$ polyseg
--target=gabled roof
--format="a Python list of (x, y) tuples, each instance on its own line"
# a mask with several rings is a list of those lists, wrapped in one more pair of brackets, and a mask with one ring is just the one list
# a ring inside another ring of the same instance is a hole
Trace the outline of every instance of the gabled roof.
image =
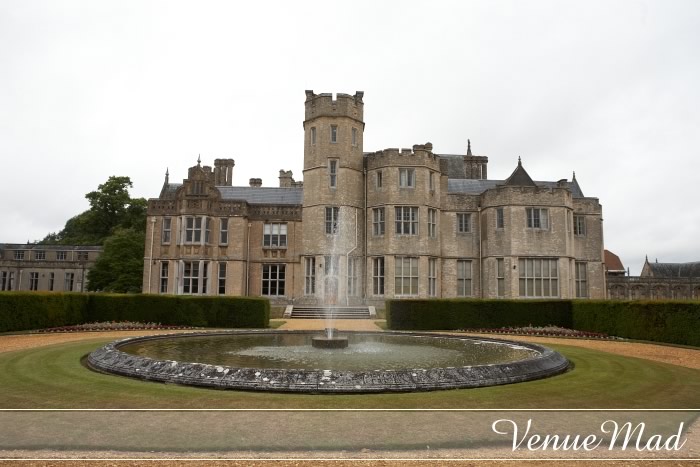
[(522, 165), (521, 159), (518, 157), (518, 165), (512, 174), (506, 179), (504, 184), (507, 186), (537, 186)]
[(700, 262), (678, 263), (669, 263), (647, 262), (648, 265), (651, 271), (653, 277), (680, 278), (700, 277)]
[(604, 261), (607, 272), (624, 272), (625, 269), (619, 257), (615, 254), (606, 249), (604, 252)]

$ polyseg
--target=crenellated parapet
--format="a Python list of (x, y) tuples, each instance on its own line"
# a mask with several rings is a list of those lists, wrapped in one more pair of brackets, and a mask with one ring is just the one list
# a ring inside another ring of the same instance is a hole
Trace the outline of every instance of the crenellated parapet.
[(436, 154), (432, 152), (433, 147), (431, 143), (427, 143), (422, 145), (414, 145), (412, 149), (404, 148), (389, 148), (379, 151), (365, 154), (368, 170), (386, 167), (424, 166), (436, 171), (440, 172), (440, 157)]
[(363, 119), (363, 110), (364, 104), (362, 99), (364, 94), (364, 91), (358, 91), (353, 95), (338, 93), (334, 99), (332, 93), (326, 93), (316, 94), (311, 90), (306, 90), (305, 113), (305, 122), (320, 117), (348, 117), (358, 121), (364, 126)]

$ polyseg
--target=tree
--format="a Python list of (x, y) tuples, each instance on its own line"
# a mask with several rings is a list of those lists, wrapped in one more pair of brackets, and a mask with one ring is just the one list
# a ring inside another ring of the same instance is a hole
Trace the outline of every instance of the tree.
[(90, 192), (86, 196), (90, 203), (90, 208), (68, 220), (61, 232), (48, 234), (40, 243), (48, 244), (81, 245), (103, 245), (104, 249), (93, 268), (88, 273), (88, 290), (95, 291), (134, 293), (141, 292), (146, 223), (147, 200), (140, 198), (131, 198), (127, 190), (133, 186), (128, 176), (110, 176), (104, 184), (100, 184), (97, 190)]
[(127, 190), (133, 186), (129, 176), (110, 176), (106, 182), (98, 186), (98, 190), (85, 194), (90, 204), (90, 209), (68, 220), (65, 225), (64, 229), (57, 233), (50, 233), (40, 242), (46, 244), (100, 245), (119, 228), (140, 231), (145, 235), (146, 213), (147, 201), (142, 198), (131, 198)]
[(103, 252), (98, 258), (95, 264), (90, 270), (87, 275), (89, 291), (96, 291), (126, 293), (137, 293), (141, 292), (143, 276), (144, 234), (134, 229), (118, 229), (110, 237), (105, 240)]

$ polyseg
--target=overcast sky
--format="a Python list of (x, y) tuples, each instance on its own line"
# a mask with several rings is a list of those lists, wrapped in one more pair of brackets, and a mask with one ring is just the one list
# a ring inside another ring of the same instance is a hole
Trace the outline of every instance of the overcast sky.
[(234, 185), (247, 186), (249, 177), (262, 177), (264, 186), (278, 186), (279, 169), (293, 170), (296, 180), (302, 179), (304, 91), (343, 93), (365, 92), (365, 152), (432, 142), (436, 153), (464, 153), (470, 138), (474, 154), (489, 156), (489, 179), (504, 179), (516, 168), (518, 155), (534, 180), (570, 179), (574, 170), (585, 195), (599, 198), (604, 208), (605, 247), (618, 254), (635, 275), (646, 257), (664, 262), (700, 261), (700, 1), (521, 1), (289, 1), (239, 2), (0, 0), (0, 242), (30, 242), (62, 228), (67, 219), (89, 208), (84, 195), (115, 174), (131, 176), (134, 197), (158, 197), (167, 167), (172, 181), (180, 181), (201, 154), (203, 164), (212, 165), (215, 158), (235, 158)]

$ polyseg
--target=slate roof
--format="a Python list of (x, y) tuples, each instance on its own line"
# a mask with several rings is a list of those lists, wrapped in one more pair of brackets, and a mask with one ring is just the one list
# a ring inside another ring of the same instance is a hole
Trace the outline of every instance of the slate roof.
[(299, 205), (301, 205), (303, 200), (303, 188), (255, 187), (235, 187), (221, 186), (217, 188), (222, 195), (222, 199), (231, 200), (243, 200), (251, 204)]
[(700, 277), (700, 262), (678, 263), (665, 263), (649, 262), (648, 264), (651, 270), (653, 277), (680, 278)]
[(617, 272), (626, 271), (619, 257), (615, 254), (606, 249), (604, 252), (604, 261), (607, 271), (612, 272)]
[[(303, 200), (303, 188), (255, 187), (238, 187), (220, 186), (216, 188), (221, 192), (222, 199), (229, 200), (240, 200), (245, 201), (250, 204), (266, 204), (289, 205), (301, 205)], [(167, 198), (174, 197), (176, 191), (183, 184), (171, 184), (165, 185), (161, 194), (161, 198)]]
[[(506, 184), (504, 180), (488, 180), (466, 179), (448, 179), (448, 193), (462, 193), (474, 195), (480, 194), (489, 189), (496, 188), (497, 186)], [(585, 198), (577, 183), (566, 181), (565, 184), (571, 190), (573, 198)], [(535, 185), (541, 188), (555, 188), (559, 186), (558, 182), (542, 181), (534, 181)]]
[(520, 158), (518, 160), (518, 165), (511, 175), (504, 181), (505, 185), (512, 186), (536, 186), (535, 182), (532, 179), (522, 165)]

